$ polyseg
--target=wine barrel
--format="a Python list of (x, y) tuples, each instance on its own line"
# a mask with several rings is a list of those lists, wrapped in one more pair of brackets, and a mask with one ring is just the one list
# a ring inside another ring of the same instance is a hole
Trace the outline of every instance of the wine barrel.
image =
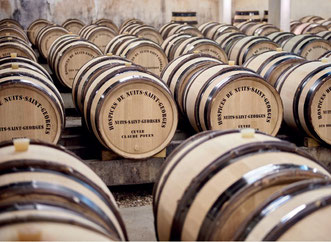
[(128, 19), (123, 22), (120, 27), (120, 30), (124, 28), (126, 26), (133, 24), (138, 24), (136, 23), (143, 25), (144, 23), (144, 22), (140, 20), (135, 18), (130, 18), (132, 19)]
[(120, 47), (122, 43), (128, 40), (136, 39), (136, 36), (127, 34), (120, 34), (113, 38), (107, 45), (105, 49), (105, 53), (116, 53), (118, 48)]
[(178, 119), (177, 108), (169, 90), (162, 80), (152, 74), (147, 72), (140, 67), (125, 65), (112, 66), (107, 70), (103, 70), (93, 81), (86, 93), (83, 106), (85, 123), (89, 129), (105, 147), (124, 157), (135, 159), (141, 159), (153, 156), (165, 148), (174, 136), (176, 130)]
[(241, 65), (252, 56), (257, 55), (258, 55), (267, 51), (276, 50), (279, 46), (266, 37), (248, 36), (241, 39), (240, 39), (233, 44), (229, 50), (228, 54), (229, 60), (233, 60), (236, 64)]
[(73, 83), (72, 94), (73, 102), (76, 108), (79, 112), (83, 114), (83, 106), (85, 98), (86, 93), (89, 87), (93, 82), (94, 78), (95, 78), (102, 73), (102, 71), (109, 69), (113, 65), (129, 64), (133, 64), (126, 59), (118, 56), (107, 55), (105, 56), (100, 56), (93, 59), (88, 62), (80, 68), (75, 77)]
[(37, 58), (35, 53), (32, 48), (28, 45), (23, 43), (23, 42), (14, 41), (13, 38), (14, 37), (7, 37), (9, 38), (3, 40), (0, 44), (0, 58), (14, 56), (24, 57), (36, 62), (37, 62)]
[(48, 78), (49, 80), (53, 80), (52, 79), (50, 75), (46, 69), (36, 62), (26, 58), (22, 57), (16, 57), (18, 56), (14, 57), (6, 57), (0, 58), (0, 69), (11, 68), (14, 64), (14, 67), (18, 67), (16, 66), (22, 67), (36, 71)]
[(0, 43), (9, 42), (13, 42), (21, 44), (27, 46), (31, 47), (30, 44), (20, 38), (13, 36), (1, 36), (0, 39)]
[(240, 32), (228, 32), (230, 33), (225, 33), (221, 35), (215, 40), (225, 52), (228, 56), (229, 52), (229, 51), (234, 43), (242, 38), (246, 36), (246, 35)]
[(143, 26), (148, 26), (143, 24), (137, 23), (132, 23), (134, 24), (127, 25), (120, 30), (119, 33), (122, 34), (130, 33), (130, 32), (133, 28)]
[(70, 39), (69, 41), (65, 42), (65, 44), (56, 49), (56, 54), (55, 52), (53, 61), (51, 65), (55, 74), (62, 85), (71, 89), (73, 82), (75, 76), (79, 70), (85, 63), (94, 58), (103, 54), (97, 46), (92, 43), (85, 40), (77, 39)]
[(48, 52), (53, 42), (59, 37), (65, 34), (67, 34), (70, 32), (64, 28), (60, 26), (44, 26), (38, 33), (38, 34), (36, 38), (36, 45), (38, 48), (41, 55), (42, 55), (46, 60), (48, 56)]
[(331, 44), (331, 31), (323, 31), (316, 34), (316, 35), (330, 42)]
[(37, 19), (31, 23), (27, 29), (27, 35), (31, 43), (35, 46), (36, 44), (36, 38), (40, 30), (44, 27), (51, 24), (48, 20), (44, 19)]
[(270, 34), (275, 32), (279, 32), (280, 30), (279, 28), (271, 24), (261, 23), (250, 26), (244, 33), (247, 35), (264, 36), (266, 36)]
[(330, 72), (331, 64), (326, 64), (319, 61), (308, 61), (297, 65), (286, 71), (280, 78), (276, 87), (282, 99), (284, 106), (284, 120), (288, 126), (294, 129), (305, 133), (320, 142), (331, 144), (331, 119), (329, 113), (331, 102), (329, 101), (331, 97), (331, 92), (330, 88), (331, 78)]
[(296, 35), (290, 32), (274, 32), (266, 36), (268, 38), (272, 41), (276, 43), (281, 46), (286, 41), (291, 38), (295, 36)]
[(222, 48), (220, 48), (218, 44), (214, 41), (209, 39), (196, 37), (192, 37), (186, 40), (185, 40), (178, 45), (174, 54), (174, 59), (184, 54), (196, 52), (199, 52), (211, 55), (211, 56), (215, 57), (225, 63), (227, 63), (228, 59), (226, 54)]
[(198, 29), (206, 38), (206, 33), (212, 28), (217, 25), (221, 23), (211, 21), (206, 23), (205, 23), (199, 26)]
[(195, 27), (188, 25), (184, 25), (186, 24), (182, 25), (181, 25), (173, 27), (168, 33), (168, 34), (163, 37), (164, 39), (174, 34), (181, 33), (189, 34), (196, 37), (203, 37), (203, 34)]
[(14, 26), (22, 30), (24, 30), (24, 28), (17, 20), (8, 18), (4, 18), (6, 19), (1, 19), (0, 22), (0, 26), (7, 26), (11, 27), (10, 26), (14, 27)]
[(108, 27), (104, 26), (95, 26), (87, 31), (82, 35), (81, 36), (86, 39), (90, 41), (100, 48), (101, 51), (104, 52), (107, 45), (117, 34), (114, 30)]
[(175, 23), (184, 24), (193, 25), (193, 26), (198, 24), (196, 13), (197, 12), (172, 12), (172, 16), (171, 21)]
[(241, 23), (235, 26), (237, 27), (237, 28), (244, 33), (252, 26), (255, 26), (257, 23), (253, 21), (246, 21)]
[[(184, 91), (183, 98), (183, 109), (191, 125), (196, 131), (209, 130), (224, 130), (238, 128), (253, 128), (272, 135), (276, 135), (281, 125), (283, 113), (283, 109), (281, 100), (275, 88), (270, 85), (260, 76), (251, 70), (242, 67), (225, 65), (214, 65), (203, 70), (195, 75), (188, 81), (189, 83)], [(254, 104), (248, 106), (247, 103)]]
[(89, 24), (84, 26), (80, 29), (80, 30), (78, 34), (78, 35), (83, 36), (85, 33), (86, 32), (91, 29), (97, 26), (96, 24)]
[(170, 36), (166, 39), (164, 41), (161, 46), (167, 56), (169, 61), (173, 60), (174, 58), (174, 53), (177, 47), (185, 40), (192, 37), (192, 35), (179, 33), (180, 34), (175, 34)]
[(331, 51), (329, 51), (323, 54), (323, 55), (319, 57), (319, 60), (325, 60), (326, 58), (327, 62), (331, 62)]
[(318, 20), (320, 21), (316, 21), (316, 23), (321, 24), (321, 25), (327, 27), (330, 31), (331, 25), (331, 20)]
[(101, 19), (100, 19), (94, 22), (96, 23), (93, 24), (96, 24), (100, 26), (104, 26), (108, 27), (112, 29), (117, 33), (119, 32), (119, 30), (117, 26), (112, 20), (103, 18)]
[(28, 38), (27, 36), (23, 30), (10, 27), (4, 26), (6, 27), (0, 26), (0, 37), (5, 36), (13, 36), (21, 39), (25, 41), (27, 45), (29, 42)]
[(81, 29), (85, 26), (84, 22), (80, 21), (82, 20), (72, 18), (71, 19), (67, 19), (64, 23), (63, 21), (62, 27), (63, 27), (69, 31), (70, 32), (74, 34), (78, 34)]
[(211, 65), (222, 64), (223, 62), (209, 55), (200, 53), (196, 53), (192, 54), (185, 54), (170, 62), (161, 74), (161, 78), (168, 86), (176, 101), (179, 108), (183, 113), (183, 95), (184, 91), (189, 83), (190, 77), (201, 70), (201, 69)]
[(324, 179), (315, 179), (299, 181), (287, 186), (267, 199), (251, 213), (245, 222), (239, 229), (234, 240), (245, 240), (286, 241), (294, 240), (299, 241), (317, 241), (328, 240), (331, 235), (329, 227), (327, 225), (331, 211), (330, 201), (331, 191), (331, 181)]
[(233, 23), (234, 25), (247, 21), (260, 22), (261, 20), (259, 15), (259, 11), (235, 11), (234, 20), (233, 18)]
[(303, 23), (299, 25), (297, 25), (291, 29), (291, 33), (292, 32), (297, 35), (308, 33), (318, 33), (323, 31), (327, 31), (328, 29), (328, 28), (322, 25), (314, 23)]
[(150, 40), (145, 39), (141, 38), (137, 38), (135, 39), (129, 40), (122, 43), (114, 54), (123, 57), (136, 64), (145, 67), (149, 71), (159, 76), (166, 64), (167, 66), (168, 61), (167, 57), (164, 52), (161, 46)]
[(175, 26), (180, 26), (180, 24), (175, 23), (171, 22), (169, 23), (168, 23), (162, 26), (159, 31), (161, 35), (164, 40), (169, 37), (171, 36), (168, 35), (172, 28), (177, 27)]
[(50, 47), (48, 54), (47, 60), (48, 64), (51, 69), (54, 69), (54, 64), (56, 56), (57, 58), (56, 54), (58, 49), (61, 48), (67, 44), (65, 43), (67, 43), (73, 40), (81, 39), (82, 38), (78, 35), (74, 34), (66, 34), (59, 37), (54, 41)]
[(301, 63), (305, 61), (305, 59), (297, 55), (288, 52), (280, 51), (269, 51), (256, 56), (254, 56), (244, 63), (244, 67), (248, 68), (253, 70), (260, 75), (267, 81), (272, 85), (275, 86), (278, 79), (284, 71), (296, 64)]
[(141, 26), (137, 26), (139, 27), (132, 29), (133, 30), (129, 31), (129, 34), (135, 35), (139, 37), (145, 38), (155, 42), (156, 43), (160, 45), (163, 43), (163, 39), (161, 35), (158, 31), (158, 30), (151, 26), (143, 25)]
[(290, 39), (283, 44), (282, 47), (285, 51), (291, 52), (301, 56), (307, 59), (308, 60), (315, 60), (319, 57), (324, 53), (330, 50), (331, 50), (331, 44), (327, 41), (315, 35), (306, 34), (304, 35), (298, 35)]
[(224, 33), (233, 32), (240, 32), (240, 31), (237, 27), (227, 24), (219, 24), (205, 31), (205, 36), (210, 39), (215, 40), (221, 35)]
[(9, 68), (1, 69), (0, 74), (0, 84), (1, 88), (0, 93), (0, 116), (2, 117), (0, 121), (0, 141), (11, 140), (12, 138), (25, 137), (38, 139), (52, 143), (57, 143), (64, 127), (65, 119), (63, 101), (58, 91), (51, 80), (38, 70), (29, 69), (16, 63)]
[[(2, 176), (0, 187), (1, 192), (0, 203), (1, 210), (0, 215), (0, 222), (7, 225), (0, 228), (0, 239), (13, 238), (33, 240), (37, 238), (48, 240), (71, 239), (84, 241), (88, 238), (92, 240), (127, 240), (126, 230), (113, 197), (107, 187), (97, 175), (75, 155), (57, 146), (32, 140), (30, 144), (25, 140), (14, 141), (15, 146), (10, 142), (1, 142), (0, 147), (0, 169)], [(82, 232), (77, 235), (72, 232)]]
[[(327, 179), (330, 174), (309, 155), (292, 144), (264, 134), (259, 132), (251, 133), (235, 130), (226, 131), (211, 131), (203, 132), (189, 138), (174, 150), (164, 163), (158, 180), (155, 184), (153, 194), (153, 209), (155, 220), (155, 226), (158, 239), (163, 241), (170, 240), (176, 240), (207, 241), (212, 239), (218, 241), (222, 240), (233, 241), (231, 236), (249, 213), (280, 188), (297, 181), (308, 180), (315, 178)], [(226, 225), (227, 230), (223, 232)], [(222, 233), (218, 233), (221, 229)]]
[(306, 16), (299, 19), (299, 21), (303, 23), (309, 23), (307, 22), (312, 23), (322, 20), (324, 20), (322, 17), (318, 16), (308, 15), (310, 16)]

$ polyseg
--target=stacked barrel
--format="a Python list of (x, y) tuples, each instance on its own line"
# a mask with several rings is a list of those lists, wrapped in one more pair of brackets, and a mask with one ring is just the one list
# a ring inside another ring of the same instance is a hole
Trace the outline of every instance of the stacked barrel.
[(128, 60), (118, 56), (101, 56), (91, 60), (82, 67), (75, 77), (72, 90), (73, 100), (77, 108), (81, 113), (84, 118), (87, 127), (105, 147), (124, 157), (136, 159), (142, 159), (155, 155), (168, 145), (175, 133), (178, 119), (177, 108), (169, 90), (160, 78), (140, 66), (133, 64)]
[(219, 60), (210, 56), (202, 54), (186, 54), (169, 63), (169, 64), (162, 74), (161, 77), (170, 88), (180, 109), (185, 115), (194, 129), (197, 131), (210, 130), (219, 130), (249, 128), (253, 128), (272, 135), (276, 135), (280, 127), (282, 120), (282, 104), (279, 96), (276, 90), (261, 77), (252, 71), (243, 67), (227, 65)]
[(24, 31), (16, 21), (7, 19), (1, 21), (0, 33), (5, 34), (1, 37), (0, 51), (1, 55), (0, 64), (0, 129), (0, 141), (10, 140), (17, 137), (25, 137), (37, 139), (56, 144), (60, 138), (65, 122), (64, 104), (61, 95), (55, 86), (51, 77), (44, 67), (38, 64), (36, 55), (27, 39), (33, 39), (33, 33), (29, 32), (28, 38), (25, 34)]
[(0, 143), (0, 165), (1, 177), (0, 188), (1, 192), (0, 199), (0, 240), (5, 241), (13, 240), (18, 241), (49, 241), (53, 240), (60, 241), (111, 241), (128, 240), (125, 227), (112, 194), (100, 178), (80, 159), (63, 148), (38, 141), (23, 139), (18, 139), (13, 142), (9, 141)]
[(160, 241), (173, 240), (208, 241), (212, 240), (219, 241), (253, 240), (258, 241), (268, 240), (272, 241), (281, 240), (322, 240), (331, 237), (330, 229), (326, 224), (330, 215), (331, 180), (328, 171), (309, 155), (296, 147), (292, 144), (264, 134), (245, 129), (240, 132), (236, 130), (203, 132), (191, 137), (175, 149), (162, 168), (160, 176), (154, 187), (153, 200), (153, 207), (157, 237)]

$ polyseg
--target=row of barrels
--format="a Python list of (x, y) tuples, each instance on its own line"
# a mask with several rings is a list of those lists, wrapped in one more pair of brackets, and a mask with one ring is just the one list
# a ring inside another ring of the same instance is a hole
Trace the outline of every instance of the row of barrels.
[(61, 147), (38, 141), (26, 139), (17, 139), (0, 143), (0, 167), (1, 175), (0, 188), (1, 192), (0, 199), (0, 241), (123, 241), (128, 240), (126, 229), (113, 196), (102, 180), (78, 157)]
[(191, 137), (178, 146), (165, 161), (158, 180), (155, 184), (153, 192), (153, 208), (156, 234), (160, 241), (176, 240), (197, 241), (247, 241), (274, 241), (278, 240), (299, 241), (311, 241), (328, 240), (331, 235), (328, 223), (331, 212), (331, 185), (330, 174), (324, 167), (304, 151), (285, 141), (253, 130), (245, 129), (241, 131), (236, 130), (220, 131), (205, 131)]
[(17, 21), (10, 19), (4, 19), (0, 21), (0, 57), (7, 57), (12, 55), (16, 55), (21, 57), (25, 57), (34, 61), (37, 61), (37, 57), (35, 53), (31, 47), (27, 36), (23, 28)]
[(10, 140), (16, 137), (26, 137), (43, 140), (43, 141), (56, 144), (60, 138), (63, 129), (65, 125), (65, 116), (63, 100), (51, 77), (45, 69), (37, 63), (26, 58), (13, 56), (0, 59), (0, 110), (1, 115), (0, 124), (0, 141)]
[(162, 80), (168, 85), (175, 99), (180, 110), (186, 117), (193, 128), (198, 132), (206, 130), (222, 130), (233, 129), (252, 128), (274, 136), (276, 135), (282, 122), (283, 109), (281, 99), (275, 88), (270, 85), (260, 76), (251, 70), (243, 67), (224, 64), (219, 60), (205, 54), (185, 54), (170, 62), (161, 75)]
[(291, 21), (290, 25), (291, 31), (292, 32), (296, 34), (311, 33), (316, 33), (324, 31), (330, 31), (331, 29), (331, 19), (325, 19), (321, 17), (317, 16), (309, 15), (311, 16), (306, 16), (301, 18), (298, 20)]
[(73, 101), (77, 109), (81, 114), (89, 131), (96, 137), (103, 146), (111, 150), (124, 157), (135, 159), (143, 159), (155, 155), (167, 146), (173, 138), (177, 127), (178, 117), (177, 108), (170, 91), (163, 81), (159, 77), (148, 71), (140, 66), (134, 64), (128, 60), (118, 56), (100, 56), (86, 63), (79, 71), (75, 77), (72, 91)]
[(330, 107), (331, 89), (330, 91), (331, 79), (330, 71), (331, 65), (329, 61), (324, 62), (320, 61), (308, 61), (297, 55), (282, 51), (270, 51), (251, 58), (243, 66), (254, 71), (260, 75), (276, 88), (283, 102), (284, 108), (284, 122), (296, 132), (304, 133), (320, 142), (331, 145), (331, 133), (330, 129), (331, 119), (329, 113)]

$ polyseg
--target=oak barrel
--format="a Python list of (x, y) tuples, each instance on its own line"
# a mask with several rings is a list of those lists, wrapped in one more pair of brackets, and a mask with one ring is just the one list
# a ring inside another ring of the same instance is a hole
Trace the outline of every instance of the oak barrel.
[(323, 20), (323, 18), (319, 16), (309, 15), (310, 16), (305, 16), (299, 19), (300, 22), (306, 23), (310, 22), (308, 23), (313, 23), (318, 21)]
[(245, 62), (243, 66), (253, 70), (267, 80), (271, 85), (275, 86), (276, 82), (283, 72), (292, 66), (298, 63), (304, 62), (305, 60), (304, 58), (294, 54), (288, 52), (280, 51), (268, 51), (256, 56), (251, 57), (249, 60)]
[(290, 32), (274, 32), (266, 36), (268, 38), (272, 41), (276, 43), (281, 46), (284, 42), (291, 38), (295, 36), (296, 35)]
[(70, 32), (64, 28), (60, 26), (56, 26), (52, 25), (48, 26), (48, 25), (44, 27), (38, 32), (38, 34), (36, 38), (36, 45), (39, 50), (40, 53), (46, 60), (48, 56), (48, 52), (53, 42), (59, 37), (65, 34), (67, 34)]
[(104, 18), (100, 19), (99, 19), (93, 24), (96, 24), (100, 26), (105, 26), (111, 28), (117, 33), (119, 32), (119, 30), (117, 26), (112, 20)]
[(187, 54), (183, 55), (172, 61), (168, 64), (161, 74), (161, 78), (168, 86), (176, 101), (179, 108), (183, 113), (183, 95), (184, 91), (189, 83), (190, 77), (196, 73), (203, 68), (209, 66), (223, 63), (222, 61), (211, 56), (206, 54), (200, 53), (193, 53), (191, 54)]
[(263, 53), (267, 51), (275, 50), (280, 46), (269, 39), (265, 37), (249, 36), (240, 39), (234, 43), (228, 53), (229, 60), (233, 60), (236, 64), (241, 65), (246, 61), (252, 56), (257, 55)]
[(14, 238), (30, 240), (94, 240), (127, 240), (126, 230), (118, 210), (115, 200), (102, 180), (86, 165), (78, 157), (61, 147), (38, 141), (22, 139), (11, 142), (1, 142), (0, 147), (0, 169), (2, 176), (0, 184), (0, 207), (5, 209), (1, 209), (0, 220), (3, 226), (0, 227), (0, 238)]
[(181, 12), (172, 12), (172, 16), (171, 21), (177, 23), (181, 24), (196, 25), (198, 24), (197, 17), (197, 13), (195, 12), (183, 11)]
[(56, 75), (58, 79), (62, 85), (71, 89), (73, 82), (75, 76), (79, 70), (85, 63), (94, 58), (103, 54), (101, 51), (95, 44), (82, 39), (70, 39), (69, 41), (65, 42), (65, 44), (56, 49), (56, 54), (54, 54), (54, 58), (51, 64)]
[(171, 22), (169, 23), (167, 23), (162, 26), (161, 27), (159, 30), (159, 31), (161, 35), (164, 40), (169, 37), (168, 34), (171, 30), (173, 28), (177, 26), (180, 26), (180, 24)]
[(309, 34), (305, 34), (303, 35), (298, 35), (293, 37), (285, 42), (282, 46), (283, 50), (294, 53), (303, 57), (307, 59), (308, 60), (314, 60), (318, 59), (321, 55), (330, 50), (331, 50), (331, 44), (327, 41), (318, 36)]
[(196, 37), (192, 37), (185, 40), (179, 44), (175, 51), (174, 55), (174, 59), (184, 54), (198, 52), (208, 54), (215, 57), (225, 63), (227, 63), (228, 59), (226, 54), (222, 48), (215, 41), (205, 38)]
[(153, 156), (158, 153), (166, 147), (174, 136), (176, 130), (178, 119), (177, 109), (170, 91), (160, 78), (139, 66), (124, 64), (112, 65), (95, 76), (91, 84), (87, 89), (83, 106), (85, 122), (88, 128), (105, 147), (124, 157), (135, 159), (142, 159)]
[(31, 47), (23, 42), (15, 40), (13, 37), (7, 37), (0, 42), (0, 58), (14, 56), (24, 57), (36, 62), (37, 62), (37, 58), (35, 53)]
[(216, 38), (215, 40), (225, 52), (228, 56), (228, 53), (234, 43), (239, 40), (243, 37), (247, 36), (246, 35), (240, 32), (227, 32), (229, 33), (224, 33), (218, 36), (217, 40)]
[(177, 34), (172, 35), (165, 39), (161, 46), (165, 53), (168, 58), (169, 61), (173, 59), (175, 50), (179, 45), (180, 43), (189, 38), (193, 36), (190, 36), (192, 35), (179, 33)]
[(276, 135), (281, 125), (283, 114), (283, 109), (281, 99), (275, 88), (270, 85), (260, 76), (251, 70), (237, 66), (221, 65), (217, 65), (209, 66), (190, 78), (189, 83), (183, 93), (183, 109), (191, 125), (196, 131), (209, 130), (224, 130), (238, 128), (253, 128), (272, 135)]
[(93, 59), (84, 64), (77, 73), (74, 79), (73, 83), (72, 94), (73, 102), (76, 108), (79, 112), (83, 114), (83, 106), (86, 94), (89, 87), (93, 82), (95, 78), (99, 75), (105, 70), (109, 69), (111, 66), (125, 64), (132, 64), (131, 62), (124, 58), (118, 56), (108, 55), (104, 56), (100, 56)]
[(0, 26), (0, 37), (7, 36), (13, 36), (21, 39), (25, 41), (27, 45), (28, 43), (29, 45), (29, 41), (27, 36), (24, 30), (16, 28), (5, 26)]
[(245, 34), (249, 35), (262, 36), (266, 36), (270, 34), (275, 32), (279, 32), (280, 30), (279, 28), (271, 24), (261, 23), (253, 25), (245, 31)]
[(69, 31), (70, 32), (74, 34), (78, 34), (81, 29), (85, 26), (84, 22), (81, 21), (81, 20), (73, 18), (69, 19), (68, 19), (62, 23), (62, 27), (63, 27)]
[(81, 36), (89, 41), (93, 43), (100, 48), (101, 51), (104, 52), (107, 45), (117, 34), (114, 30), (106, 26), (94, 26), (83, 34)]
[(331, 31), (327, 30), (329, 31), (323, 31), (316, 34), (317, 35), (326, 40), (330, 42), (331, 44)]
[(37, 19), (31, 23), (27, 29), (27, 35), (29, 39), (32, 44), (32, 45), (36, 45), (36, 38), (40, 30), (47, 25), (49, 25), (51, 24), (48, 20), (44, 19)]
[(327, 179), (331, 175), (309, 155), (292, 144), (259, 132), (230, 130), (226, 131), (208, 131), (200, 133), (189, 138), (176, 148), (166, 160), (163, 166), (158, 180), (155, 184), (153, 194), (153, 208), (156, 232), (159, 240), (163, 241), (170, 240), (183, 240), (198, 241), (219, 240), (233, 241), (233, 235), (246, 217), (267, 198), (282, 187), (295, 182), (315, 178)]
[(330, 87), (331, 83), (331, 64), (327, 64), (319, 61), (307, 61), (294, 66), (283, 73), (280, 77), (276, 87), (282, 99), (284, 106), (284, 120), (288, 126), (295, 130), (305, 133), (309, 136), (321, 142), (331, 145), (331, 117), (330, 113), (331, 107), (331, 91)]
[(238, 230), (234, 240), (262, 241), (324, 241), (329, 239), (331, 235), (330, 229), (327, 225), (331, 212), (331, 183), (330, 179), (314, 179), (296, 182), (285, 187), (278, 192), (273, 194), (255, 209), (241, 226)]
[(65, 118), (63, 101), (61, 96), (51, 80), (39, 70), (43, 68), (39, 65), (37, 70), (31, 69), (17, 63), (12, 62), (12, 67), (1, 68), (0, 75), (0, 116), (2, 117), (0, 121), (0, 141), (11, 140), (12, 138), (25, 137), (37, 139), (52, 143), (57, 143), (59, 139), (65, 123)]
[(296, 27), (291, 28), (291, 32), (292, 32), (297, 35), (301, 34), (310, 33), (318, 33), (323, 31), (327, 31), (328, 29), (327, 27), (320, 24), (312, 23), (304, 23), (300, 24), (295, 26)]
[(161, 46), (154, 42), (150, 40), (142, 38), (135, 38), (122, 42), (114, 54), (123, 57), (136, 64), (142, 66), (154, 74), (159, 75), (167, 64), (168, 62), (167, 56), (165, 55), (164, 51)]

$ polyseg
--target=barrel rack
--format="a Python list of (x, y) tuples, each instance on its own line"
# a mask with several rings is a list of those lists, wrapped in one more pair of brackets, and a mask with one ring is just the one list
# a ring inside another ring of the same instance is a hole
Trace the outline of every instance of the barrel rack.
[[(58, 86), (64, 101), (66, 116), (66, 124), (60, 140), (58, 144), (63, 146), (83, 159), (85, 163), (89, 166), (100, 176), (107, 186), (111, 186), (155, 183), (160, 169), (167, 156), (183, 141), (194, 134), (195, 132), (189, 128), (190, 126), (184, 119), (180, 118), (176, 133), (173, 139), (167, 147), (158, 154), (150, 158), (142, 160), (137, 160), (127, 159), (120, 157), (111, 151), (105, 149), (94, 136), (90, 134), (81, 118), (76, 110), (72, 101), (71, 91)], [(325, 145), (321, 145), (312, 139), (307, 137), (303, 137), (297, 134), (293, 135), (286, 127), (282, 127), (277, 137), (290, 142), (294, 143), (299, 147), (303, 149), (325, 166), (331, 173), (331, 148)], [(45, 62), (41, 60), (40, 63), (49, 71), (57, 86), (58, 82)]]

